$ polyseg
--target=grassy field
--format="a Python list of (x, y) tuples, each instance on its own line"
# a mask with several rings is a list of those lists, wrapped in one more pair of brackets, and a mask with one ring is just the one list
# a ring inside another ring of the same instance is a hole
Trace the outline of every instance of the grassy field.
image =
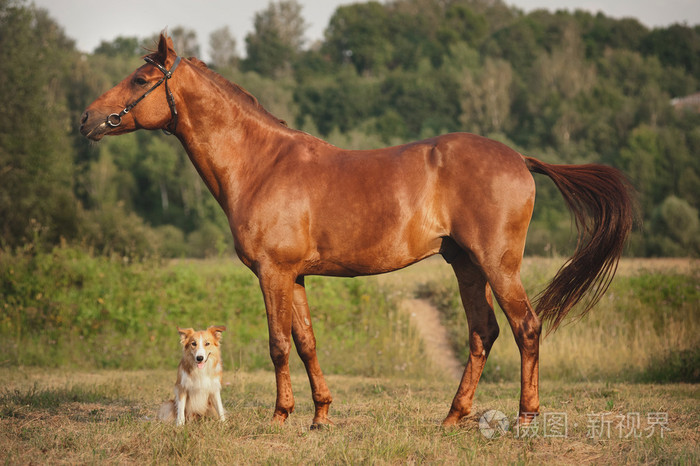
[[(252, 274), (228, 260), (129, 263), (120, 258), (96, 258), (68, 247), (43, 255), (26, 254), (0, 255), (0, 355), (0, 462), (8, 464), (47, 463), (237, 463), (432, 463), (483, 464), (598, 463), (696, 464), (700, 463), (700, 386), (693, 382), (700, 376), (700, 269), (695, 261), (623, 261), (619, 274), (605, 299), (587, 317), (550, 335), (542, 344), (541, 389), (542, 414), (532, 430), (521, 432), (512, 429), (488, 439), (479, 428), (479, 418), (496, 409), (512, 422), (517, 413), (519, 392), (517, 348), (498, 310), (502, 332), (489, 359), (475, 399), (474, 413), (457, 428), (446, 430), (439, 426), (458, 384), (426, 361), (421, 341), (397, 306), (402, 298), (418, 295), (439, 307), (456, 349), (463, 354), (467, 328), (449, 269), (441, 260), (432, 260), (390, 275), (354, 280), (311, 278), (307, 282), (322, 364), (335, 399), (330, 411), (336, 427), (322, 431), (308, 431), (313, 409), (308, 383), (297, 357), (291, 358), (297, 409), (282, 429), (269, 426), (276, 390), (267, 351), (265, 319), (259, 289)], [(227, 422), (203, 421), (179, 429), (153, 421), (158, 404), (171, 396), (179, 351), (175, 325), (202, 327), (212, 324), (228, 325), (224, 338), (225, 386), (222, 396), (228, 413)], [(541, 289), (559, 265), (557, 260), (528, 259), (523, 278), (532, 297)]]
[(6, 385), (0, 396), (0, 461), (9, 464), (50, 463), (218, 463), (222, 464), (299, 463), (355, 464), (428, 463), (451, 464), (585, 464), (697, 464), (700, 459), (700, 424), (697, 386), (686, 384), (669, 385), (549, 382), (542, 385), (542, 415), (537, 422), (538, 429), (519, 433), (512, 430), (488, 439), (479, 430), (478, 418), (487, 410), (498, 409), (511, 419), (517, 415), (518, 386), (514, 383), (482, 383), (476, 397), (475, 412), (456, 429), (444, 430), (438, 425), (446, 412), (455, 387), (453, 381), (331, 375), (327, 378), (336, 398), (331, 412), (335, 427), (322, 431), (308, 430), (313, 411), (306, 380), (300, 373), (292, 378), (297, 396), (297, 408), (282, 429), (269, 426), (274, 397), (274, 383), (272, 373), (227, 371), (222, 396), (229, 417), (224, 425), (213, 419), (190, 424), (181, 429), (152, 420), (158, 404), (169, 396), (174, 371), (104, 371), (92, 372), (2, 368), (0, 374)]
[[(618, 274), (604, 297), (589, 314), (579, 320), (575, 319), (542, 340), (540, 377), (546, 380), (581, 381), (680, 382), (700, 382), (700, 262), (687, 260), (649, 260), (627, 259), (622, 261)], [(417, 281), (406, 272), (408, 280), (414, 282), (418, 295), (431, 301), (441, 312), (454, 349), (464, 363), (468, 359), (467, 326), (456, 283), (450, 276), (451, 271), (438, 261), (426, 265), (432, 269), (423, 275), (430, 278)], [(497, 308), (496, 314), (502, 334), (492, 350), (483, 375), (487, 381), (519, 381), (519, 354), (503, 311)], [(563, 262), (556, 259), (526, 259), (523, 269), (523, 282), (532, 300), (543, 289)]]

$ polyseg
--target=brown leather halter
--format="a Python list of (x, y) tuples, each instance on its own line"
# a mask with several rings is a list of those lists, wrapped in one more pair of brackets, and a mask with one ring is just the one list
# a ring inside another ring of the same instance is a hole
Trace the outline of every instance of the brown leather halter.
[(148, 56), (143, 59), (154, 66), (165, 75), (140, 97), (128, 105), (119, 113), (112, 113), (107, 117), (106, 122), (110, 127), (118, 127), (122, 122), (122, 116), (130, 112), (133, 108), (153, 91), (165, 82), (166, 96), (172, 117), (167, 129), (162, 130), (167, 134), (173, 134), (176, 128), (178, 121), (178, 115), (173, 95), (168, 85), (168, 82), (181, 60), (180, 56), (177, 57), (170, 70), (168, 70)]

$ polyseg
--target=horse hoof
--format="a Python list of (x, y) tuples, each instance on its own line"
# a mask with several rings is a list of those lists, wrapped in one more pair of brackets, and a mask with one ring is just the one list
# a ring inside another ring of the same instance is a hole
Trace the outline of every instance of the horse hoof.
[(517, 425), (519, 426), (526, 427), (530, 425), (536, 418), (539, 414), (538, 412), (527, 412), (525, 413), (520, 413), (520, 414), (517, 421)]
[(450, 413), (442, 422), (442, 427), (446, 428), (455, 427), (459, 424), (461, 419), (463, 416), (458, 415), (456, 414)]
[(330, 420), (324, 420), (326, 421), (318, 422), (313, 422), (311, 425), (309, 429), (312, 430), (320, 430), (318, 431), (331, 429), (334, 425)]
[(271, 425), (275, 427), (282, 427), (285, 423), (286, 417), (288, 416), (274, 415), (272, 421), (271, 420)]

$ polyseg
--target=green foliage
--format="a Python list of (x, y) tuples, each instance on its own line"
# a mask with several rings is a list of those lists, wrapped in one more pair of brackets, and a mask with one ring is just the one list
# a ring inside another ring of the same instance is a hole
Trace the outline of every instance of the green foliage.
[(244, 70), (257, 72), (264, 76), (273, 77), (288, 72), (296, 55), (300, 52), (306, 27), (305, 21), (301, 15), (301, 5), (295, 0), (282, 0), (275, 2), (270, 2), (265, 10), (256, 14), (254, 20), (254, 32), (247, 35), (245, 39), (247, 55), (242, 64)]
[(102, 41), (100, 44), (94, 51), (94, 53), (110, 57), (115, 57), (122, 56), (133, 57), (143, 55), (144, 48), (137, 37), (126, 37), (120, 36), (110, 42)]
[(76, 57), (70, 52), (71, 42), (57, 25), (51, 21), (43, 11), (31, 10), (15, 6), (13, 2), (3, 1), (0, 5), (0, 99), (3, 109), (0, 113), (0, 228), (0, 245), (14, 246), (33, 239), (34, 230), (42, 229), (42, 239), (50, 243), (58, 241), (61, 236), (75, 236), (77, 209), (73, 198), (72, 159), (71, 141), (65, 130), (70, 121), (70, 114), (62, 88), (70, 83), (67, 64)]
[(389, 19), (387, 10), (379, 3), (375, 1), (364, 3), (358, 3), (339, 7), (331, 19), (326, 32), (325, 51), (336, 63), (352, 63), (359, 74), (380, 70), (387, 66), (392, 56), (393, 46), (389, 38)]
[(680, 67), (685, 69), (697, 79), (700, 79), (700, 62), (697, 57), (700, 56), (700, 34), (697, 28), (693, 28), (687, 25), (674, 24), (667, 28), (663, 28), (655, 29), (643, 38), (641, 46), (641, 50), (646, 54), (656, 56), (665, 65), (671, 67)]
[[(120, 255), (93, 256), (79, 249), (61, 246), (48, 253), (22, 252), (0, 255), (0, 349), (14, 364), (34, 366), (65, 366), (103, 368), (138, 368), (171, 367), (177, 364), (180, 352), (176, 326), (203, 328), (217, 324), (226, 325), (224, 358), (228, 368), (265, 369), (270, 367), (266, 314), (258, 281), (249, 270), (229, 259), (164, 263), (156, 260), (132, 261)], [(392, 297), (370, 280), (348, 279), (328, 279), (311, 277), (306, 282), (316, 336), (319, 343), (319, 357), (326, 373), (361, 374), (371, 376), (390, 374), (413, 375), (426, 372), (421, 363), (421, 347), (405, 315), (399, 313)], [(298, 358), (292, 358), (295, 370), (304, 371)]]
[[(175, 350), (178, 341), (175, 326), (207, 326), (214, 322), (230, 324), (232, 341), (236, 339), (236, 326), (231, 322), (241, 310), (254, 315), (255, 305), (261, 306), (259, 291), (254, 289), (252, 276), (239, 268), (227, 274), (217, 267), (217, 280), (206, 282), (196, 270), (196, 263), (172, 269), (155, 261), (131, 263), (128, 258), (116, 255), (94, 257), (73, 248), (56, 248), (49, 254), (5, 254), (0, 259), (3, 309), (2, 333), (6, 336), (2, 350), (10, 351), (19, 363), (31, 365), (89, 365), (93, 367), (113, 367), (125, 364), (135, 367), (151, 367), (173, 359), (172, 353), (164, 352), (161, 345), (171, 342), (170, 348)], [(244, 332), (256, 327), (255, 322), (247, 322)]]
[(646, 370), (640, 376), (640, 380), (645, 382), (662, 383), (700, 383), (700, 346), (692, 349), (677, 351), (679, 350), (671, 350), (659, 357), (654, 358)]
[(698, 217), (698, 210), (689, 205), (686, 201), (670, 195), (654, 212), (650, 226), (652, 235), (652, 247), (658, 248), (653, 252), (660, 256), (679, 256), (687, 254), (697, 255), (700, 251), (700, 221)]
[(235, 66), (238, 62), (239, 58), (236, 49), (236, 42), (228, 26), (224, 26), (211, 33), (209, 41), (210, 46), (211, 66), (217, 69), (223, 69)]
[[(650, 30), (634, 19), (617, 20), (598, 13), (535, 10), (527, 15), (500, 2), (465, 0), (442, 2), (431, 0), (372, 1), (340, 6), (331, 18), (322, 41), (305, 50), (305, 23), (300, 4), (292, 0), (273, 2), (255, 15), (255, 30), (246, 39), (247, 58), (238, 61), (231, 34), (224, 26), (209, 38), (214, 66), (219, 73), (252, 92), (269, 111), (297, 127), (348, 148), (371, 148), (402, 143), (451, 131), (468, 131), (498, 138), (528, 155), (559, 163), (602, 162), (625, 170), (639, 193), (644, 229), (634, 234), (630, 255), (698, 255), (695, 226), (700, 199), (700, 113), (674, 110), (669, 101), (700, 90), (700, 38), (697, 27), (678, 25)], [(216, 255), (233, 250), (225, 218), (190, 163), (178, 140), (156, 133), (140, 132), (91, 145), (74, 130), (85, 106), (140, 65), (144, 48), (152, 48), (158, 32), (142, 37), (121, 37), (100, 44), (92, 54), (81, 54), (47, 13), (21, 0), (1, 0), (0, 5), (0, 95), (5, 109), (0, 118), (0, 245), (7, 250), (42, 241), (48, 249), (61, 241), (89, 245), (94, 251), (134, 256)], [(570, 217), (555, 188), (538, 180), (538, 196), (527, 250), (529, 254), (555, 255), (571, 248)], [(199, 55), (200, 47), (195, 32), (177, 25), (169, 30), (181, 55)], [(673, 216), (683, 219), (682, 227), (668, 223)]]

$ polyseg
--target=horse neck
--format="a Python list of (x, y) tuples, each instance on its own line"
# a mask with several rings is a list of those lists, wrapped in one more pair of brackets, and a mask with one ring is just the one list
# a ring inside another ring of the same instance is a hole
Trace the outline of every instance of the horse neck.
[(240, 191), (246, 190), (247, 185), (255, 182), (255, 173), (264, 173), (283, 147), (287, 147), (292, 136), (299, 133), (289, 129), (267, 112), (248, 94), (231, 84), (210, 75), (211, 71), (194, 68), (197, 82), (185, 87), (185, 92), (180, 98), (186, 105), (178, 105), (180, 117), (177, 134), (195, 167), (214, 196), (225, 210)]

